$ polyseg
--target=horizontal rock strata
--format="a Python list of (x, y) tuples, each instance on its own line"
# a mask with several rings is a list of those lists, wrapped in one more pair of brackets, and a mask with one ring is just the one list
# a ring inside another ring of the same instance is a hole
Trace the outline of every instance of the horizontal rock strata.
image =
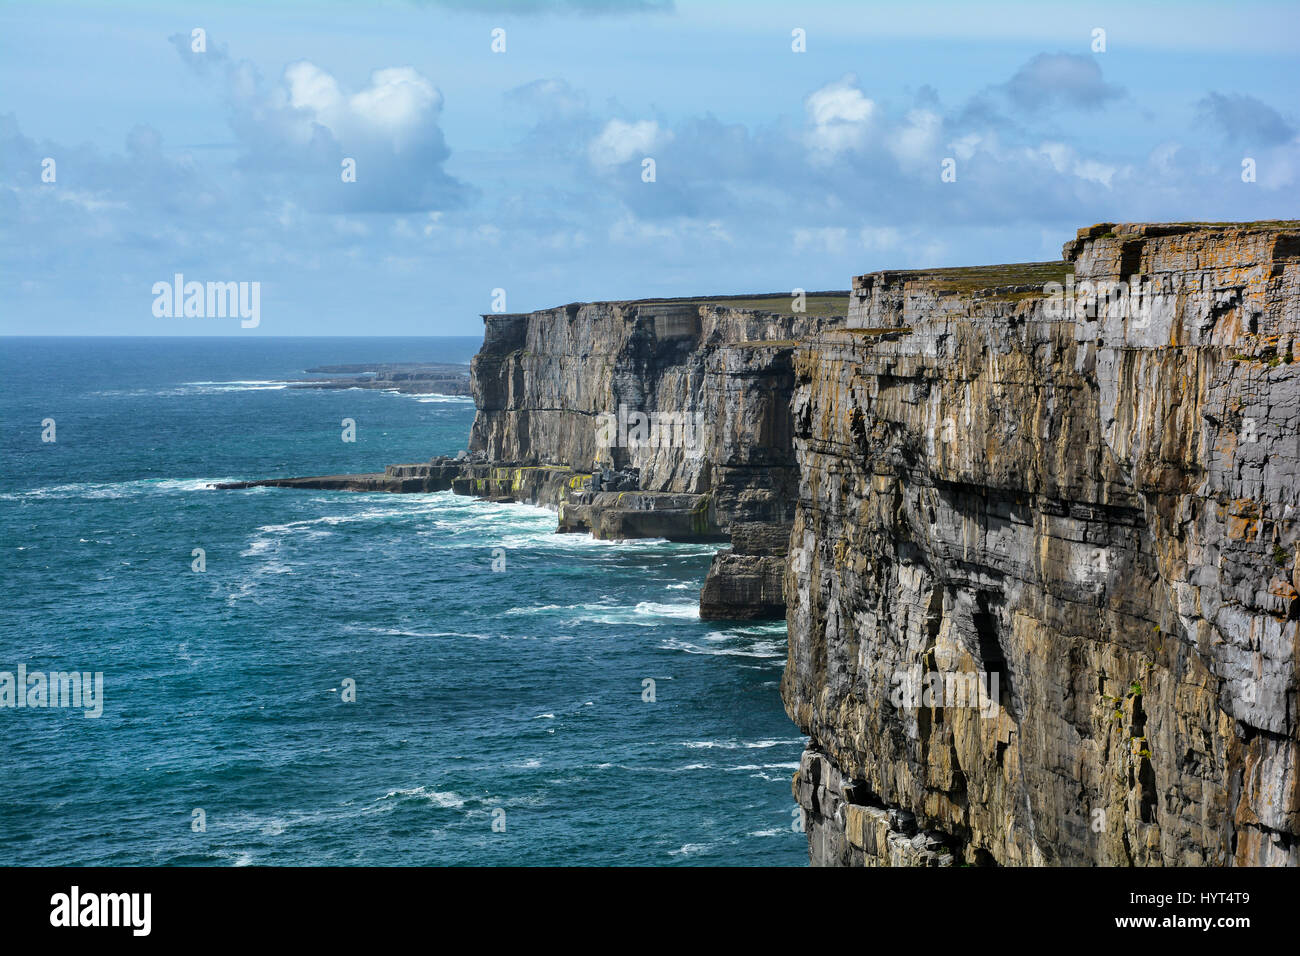
[[(1297, 784), (1297, 528), (1300, 408), (1300, 222), (1238, 225), (1104, 225), (1081, 231), (1058, 265), (869, 275), (855, 280), (849, 328), (815, 335), (796, 352), (795, 435), (800, 481), (785, 580), (790, 641), (782, 691), (788, 712), (811, 738), (794, 785), (815, 864), (1295, 865), (1300, 859), (1300, 791)], [(1152, 292), (1149, 309), (1130, 299), (1054, 306), (1042, 285), (1120, 282)]]
[(292, 382), (288, 387), (332, 390), (363, 389), (392, 391), (408, 394), (433, 394), (467, 396), (471, 394), (469, 370), (467, 366), (441, 363), (380, 363), (323, 366), (306, 369), (308, 373), (337, 376)]
[[(559, 510), (561, 531), (586, 531), (604, 538), (663, 537), (673, 540), (726, 540), (737, 527), (767, 525), (788, 533), (797, 482), (790, 417), (795, 341), (844, 322), (828, 313), (848, 305), (843, 296), (813, 294), (814, 312), (791, 312), (789, 296), (747, 301), (682, 301), (577, 304), (526, 314), (485, 316), (485, 343), (471, 365), (477, 411), (469, 448), (487, 459), (569, 468), (578, 481), (558, 488), (552, 503)], [(719, 618), (781, 617), (785, 611), (779, 583), (781, 548), (750, 553), (743, 543), (713, 561), (702, 596), (702, 614)], [(660, 431), (652, 440), (638, 440), (625, 420), (639, 413), (654, 421), (685, 422), (681, 433)]]
[[(741, 525), (750, 529), (712, 564), (706, 584), (705, 616), (743, 619), (784, 617), (781, 562), (793, 513), (797, 477), (790, 414), (796, 342), (815, 332), (844, 324), (848, 293), (810, 293), (796, 312), (790, 295), (574, 304), (530, 313), (485, 315), (484, 345), (471, 364), (471, 388), (477, 407), (467, 457), (388, 467), (384, 474), (286, 478), (224, 484), (230, 488), (262, 486), (398, 492), (449, 490), (462, 494), (548, 506), (558, 510), (560, 532), (581, 532), (608, 539), (658, 537), (676, 541), (728, 541)], [(395, 382), (398, 372), (387, 367), (380, 370)]]
[[(809, 743), (793, 782), (815, 865), (1296, 865), (1300, 859), (1297, 627), (1300, 622), (1300, 346), (1300, 222), (1237, 224), (1103, 224), (1082, 230), (1055, 262), (857, 276), (850, 294), (809, 296), (809, 313), (790, 313), (788, 297), (576, 304), (527, 314), (489, 316), (470, 382), (477, 408), (468, 455), (361, 474), (235, 484), (392, 491), (440, 490), (554, 507), (560, 531), (732, 542), (715, 556), (700, 596), (702, 618), (786, 617), (790, 639), (781, 696)], [(669, 436), (698, 421), (692, 440), (638, 440), (628, 415), (670, 423)]]
[(731, 534), (732, 547), (716, 555), (701, 592), (700, 616), (705, 619), (766, 619), (783, 617), (786, 609), (783, 593), (784, 568), (788, 548), (791, 525), (777, 522), (765, 523), (734, 524)]

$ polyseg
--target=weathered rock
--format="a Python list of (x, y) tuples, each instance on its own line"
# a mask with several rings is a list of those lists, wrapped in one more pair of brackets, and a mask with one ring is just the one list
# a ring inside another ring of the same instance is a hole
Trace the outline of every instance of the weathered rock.
[[(698, 540), (729, 533), (733, 547), (716, 555), (701, 593), (701, 616), (746, 618), (786, 612), (790, 642), (782, 698), (811, 741), (794, 781), (814, 863), (843, 865), (1064, 864), (1295, 865), (1300, 862), (1296, 636), (1300, 617), (1300, 371), (1295, 363), (1300, 312), (1300, 223), (1095, 225), (1066, 245), (1063, 262), (875, 274), (855, 278), (847, 320), (772, 313), (753, 303), (692, 301), (596, 303), (486, 319), (484, 347), (472, 365), (477, 414), (468, 455), (370, 474), (246, 483), (373, 490), (437, 490), (556, 507), (561, 531)], [(696, 443), (611, 441), (599, 418), (622, 411), (702, 417)], [(1070, 301), (1092, 284), (1136, 281), (1144, 295), (1109, 296), (1095, 309), (1046, 300), (1048, 282)]]
[(707, 494), (676, 494), (669, 492), (645, 492), (637, 491), (595, 492), (579, 490), (566, 495), (559, 504), (559, 532), (587, 532), (600, 539), (652, 538), (661, 537), (676, 541), (702, 541), (725, 540), (713, 511), (713, 497)]
[(700, 615), (704, 619), (724, 619), (743, 620), (780, 618), (784, 616), (783, 578), (791, 525), (783, 523), (751, 523), (734, 525), (731, 532), (732, 548), (715, 554), (701, 592)]
[[(794, 790), (805, 814), (813, 863), (937, 865), (946, 862), (1021, 864), (1296, 865), (1300, 860), (1300, 787), (1297, 783), (1297, 512), (1300, 502), (1300, 367), (1293, 364), (1300, 313), (1300, 224), (1095, 226), (1067, 245), (1064, 265), (868, 275), (855, 281), (849, 328), (815, 335), (796, 352), (795, 441), (801, 478), (786, 576), (790, 656), (781, 688), (788, 712), (811, 738)], [(1144, 315), (1133, 301), (1106, 303), (1096, 315), (1053, 315), (1040, 288), (1070, 270), (1076, 282), (1144, 278), (1158, 291)], [(939, 694), (910, 700), (908, 679), (939, 674)], [(919, 847), (889, 815), (910, 813), (924, 838)]]
[[(842, 317), (772, 312), (753, 302), (672, 300), (665, 302), (615, 302), (578, 304), (526, 314), (485, 316), (485, 343), (471, 365), (477, 413), (471, 434), (471, 449), (489, 460), (568, 469), (583, 479), (575, 486), (556, 485), (525, 499), (558, 508), (561, 531), (585, 531), (604, 538), (665, 537), (674, 540), (725, 540), (733, 528), (764, 522), (778, 524), (785, 539), (792, 516), (797, 477), (789, 412), (796, 339), (843, 323)], [(750, 561), (740, 546), (711, 568), (707, 614), (729, 617), (782, 617), (780, 550)], [(689, 422), (692, 432), (663, 432), (667, 440), (635, 442), (632, 427), (610, 435), (607, 416), (617, 425), (638, 412), (659, 421)], [(770, 297), (773, 310), (789, 302), (785, 297)], [(611, 474), (624, 477), (611, 492)]]
[(361, 492), (416, 493), (449, 490), (462, 469), (447, 459), (424, 464), (388, 465), (384, 473), (370, 473), (270, 479), (217, 483), (214, 488), (227, 490), (259, 487), (276, 487), (309, 490), (339, 490)]
[[(490, 460), (565, 466), (588, 474), (608, 469), (636, 470), (640, 491), (714, 495), (717, 521), (724, 530), (739, 521), (788, 519), (796, 477), (789, 414), (795, 340), (819, 329), (841, 324), (843, 319), (732, 308), (722, 304), (673, 301), (576, 304), (532, 313), (485, 316), (485, 343), (471, 365), (477, 411), (469, 445)], [(693, 441), (632, 441), (630, 434), (602, 441), (601, 416), (621, 413), (684, 417), (701, 428)]]
[(289, 388), (323, 389), (328, 390), (361, 389), (394, 391), (406, 394), (434, 394), (464, 396), (471, 394), (468, 366), (442, 363), (376, 363), (323, 366), (306, 369), (310, 373), (322, 373), (345, 377), (311, 379), (290, 383)]
[[(268, 486), (373, 491), (430, 491), (450, 488), (455, 493), (555, 507), (561, 532), (587, 532), (602, 538), (662, 537), (679, 541), (727, 540), (733, 527), (767, 523), (779, 528), (780, 547), (751, 553), (743, 541), (710, 569), (706, 613), (716, 617), (783, 617), (782, 561), (797, 484), (790, 413), (796, 340), (820, 329), (843, 325), (847, 293), (812, 293), (809, 311), (794, 313), (787, 295), (575, 304), (526, 314), (485, 315), (484, 343), (471, 365), (471, 387), (477, 407), (467, 455), (418, 464), (389, 466), (384, 474), (288, 478), (232, 483), (224, 487)], [(372, 368), (392, 382), (407, 374), (395, 365)], [(629, 419), (639, 414), (658, 425), (643, 435)], [(363, 366), (343, 366), (331, 371), (361, 371)]]

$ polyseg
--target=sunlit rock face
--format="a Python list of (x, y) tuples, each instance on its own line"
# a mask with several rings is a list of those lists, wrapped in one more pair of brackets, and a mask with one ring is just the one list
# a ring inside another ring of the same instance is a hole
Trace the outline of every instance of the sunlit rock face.
[(781, 690), (789, 713), (811, 739), (793, 789), (804, 813), (813, 863), (835, 865), (1069, 864), (1146, 865), (1294, 865), (1300, 862), (1300, 800), (1297, 783), (1297, 510), (1300, 499), (1300, 222), (1244, 224), (1102, 225), (1081, 231), (1058, 263), (870, 275), (855, 279), (847, 328), (815, 333), (795, 350), (792, 417), (799, 486), (784, 580), (790, 652)]
[(797, 341), (821, 330), (844, 325), (848, 294), (818, 293), (798, 302), (789, 296), (577, 304), (525, 314), (485, 316), (485, 341), (473, 363), (472, 386), (478, 410), (471, 434), (470, 452), (490, 466), (469, 465), (456, 490), (553, 505), (559, 510), (561, 531), (589, 532), (601, 538), (665, 537), (675, 540), (728, 540), (734, 545), (714, 561), (700, 599), (703, 617), (748, 619), (784, 617), (782, 578), (797, 483), (790, 412), (794, 381), (793, 357)]

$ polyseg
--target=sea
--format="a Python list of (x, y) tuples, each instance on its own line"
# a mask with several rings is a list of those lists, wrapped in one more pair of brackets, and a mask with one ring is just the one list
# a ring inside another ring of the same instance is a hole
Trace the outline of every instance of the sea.
[[(372, 362), (468, 362), (480, 343), (472, 338), (9, 338), (0, 340), (0, 859), (10, 865), (630, 865), (806, 865), (808, 851), (790, 789), (804, 739), (783, 711), (777, 688), (785, 658), (785, 623), (718, 623), (698, 619), (698, 592), (716, 546), (555, 534), (556, 515), (545, 509), (436, 493), (404, 495), (271, 489), (216, 490), (219, 481), (382, 470), (384, 464), (422, 461), (466, 448), (475, 405), (467, 397), (288, 388), (312, 366)], [(17, 706), (19, 667), (32, 694), (34, 674), (86, 674), (81, 705), (51, 693), (22, 699), (70, 706)]]

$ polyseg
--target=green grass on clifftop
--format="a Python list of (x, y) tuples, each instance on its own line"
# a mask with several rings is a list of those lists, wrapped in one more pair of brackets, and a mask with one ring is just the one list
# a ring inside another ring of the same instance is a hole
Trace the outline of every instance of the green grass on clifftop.
[[(788, 292), (750, 295), (716, 296), (639, 300), (638, 304), (715, 305), (731, 308), (767, 311), (782, 315), (793, 315), (793, 298)], [(812, 292), (805, 295), (805, 314), (821, 316), (832, 315), (846, 315), (849, 306), (850, 292)]]

